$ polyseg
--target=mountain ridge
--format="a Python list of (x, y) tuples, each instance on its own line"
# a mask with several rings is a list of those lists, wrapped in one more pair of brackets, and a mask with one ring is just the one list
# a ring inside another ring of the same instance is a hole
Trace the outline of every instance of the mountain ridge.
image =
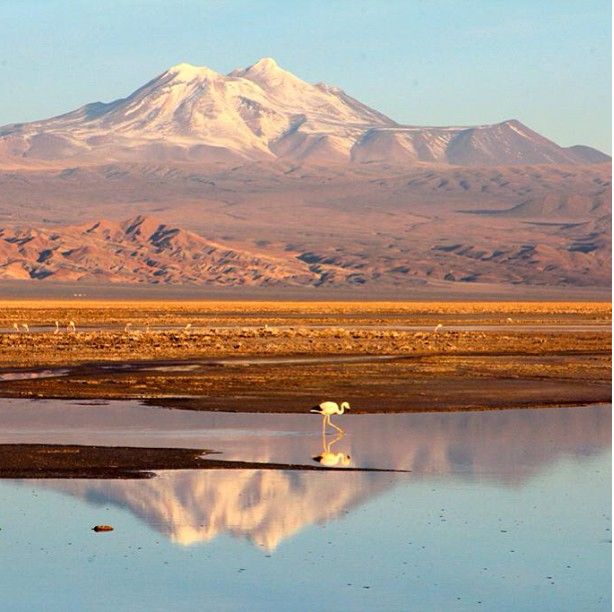
[(284, 283), (299, 284), (303, 281), (301, 265), (267, 255), (233, 249), (231, 246), (208, 240), (192, 232), (166, 224), (154, 218), (139, 216), (122, 221), (103, 219), (99, 221), (47, 229), (28, 226), (0, 227), (0, 280), (17, 280), (89, 281), (96, 280), (112, 283), (132, 283), (175, 284), (190, 283), (224, 285), (264, 285)]
[(611, 158), (587, 146), (561, 147), (513, 119), (491, 125), (426, 127), (401, 125), (330, 84), (309, 84), (267, 58), (226, 75), (186, 63), (169, 68), (126, 97), (109, 103), (96, 102), (52, 119), (0, 127), (0, 278), (30, 281), (262, 287), (356, 288), (411, 292), (432, 286), (466, 293), (468, 285), (543, 287), (609, 287), (611, 279)]
[(236, 69), (225, 75), (209, 68), (183, 63), (171, 67), (125, 97), (108, 103), (94, 102), (53, 118), (0, 126), (0, 168), (18, 164), (97, 164), (112, 161), (148, 162), (161, 161), (225, 164), (261, 160), (280, 160), (313, 165), (340, 164), (387, 163), (404, 166), (426, 163), (465, 166), (482, 166), (549, 163), (574, 165), (600, 163), (609, 159), (605, 154), (586, 146), (561, 147), (513, 119), (489, 125), (430, 127), (403, 125), (350, 96), (338, 87), (321, 83), (310, 84), (282, 68), (271, 58), (264, 58), (249, 67)]
[[(459, 235), (430, 231), (426, 218), (415, 216), (423, 235), (416, 234), (411, 248), (402, 240), (396, 244), (391, 234), (384, 239), (393, 240), (384, 248), (354, 239), (347, 249), (334, 242), (253, 241), (228, 237), (225, 242), (211, 239), (151, 216), (138, 215), (124, 220), (101, 219), (80, 224), (49, 227), (19, 224), (0, 226), (0, 280), (24, 280), (137, 284), (198, 285), (262, 287), (393, 287), (404, 288), (475, 282), (562, 286), (605, 286), (609, 277), (610, 224), (607, 197), (548, 197), (532, 199), (508, 209), (455, 211), (456, 223), (469, 212), (479, 217), (489, 215), (490, 237), (480, 237), (484, 223), (467, 224), (467, 230)], [(516, 222), (519, 235), (500, 242), (497, 224)], [(550, 215), (549, 221), (543, 222), (544, 214)]]

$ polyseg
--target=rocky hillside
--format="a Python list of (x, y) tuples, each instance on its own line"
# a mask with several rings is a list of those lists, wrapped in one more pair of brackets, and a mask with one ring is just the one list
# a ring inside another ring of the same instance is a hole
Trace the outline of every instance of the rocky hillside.
[(132, 283), (191, 283), (223, 285), (264, 285), (282, 283), (298, 284), (311, 282), (314, 275), (306, 272), (300, 263), (237, 250), (221, 244), (208, 241), (193, 233), (140, 216), (122, 223), (105, 220), (89, 224), (46, 229), (27, 227), (0, 228), (0, 279), (30, 279), (64, 281), (90, 281)]

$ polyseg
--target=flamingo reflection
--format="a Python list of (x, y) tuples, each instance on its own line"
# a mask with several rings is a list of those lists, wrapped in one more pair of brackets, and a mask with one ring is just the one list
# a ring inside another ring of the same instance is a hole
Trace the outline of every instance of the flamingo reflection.
[(324, 434), (322, 436), (322, 450), (321, 454), (313, 457), (313, 460), (326, 467), (335, 467), (340, 465), (347, 466), (351, 463), (351, 456), (342, 452), (334, 452), (331, 450), (333, 445), (344, 437), (344, 433), (338, 433), (336, 437), (328, 443)]

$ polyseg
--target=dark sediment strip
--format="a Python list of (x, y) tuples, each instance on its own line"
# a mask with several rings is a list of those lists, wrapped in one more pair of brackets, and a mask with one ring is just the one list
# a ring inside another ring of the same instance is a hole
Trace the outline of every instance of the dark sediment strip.
[(567, 406), (607, 402), (611, 400), (609, 351), (597, 348), (590, 351), (551, 351), (544, 354), (485, 352), (446, 354), (331, 356), (283, 356), (252, 358), (161, 360), (145, 360), (114, 363), (90, 363), (59, 368), (0, 370), (0, 397), (13, 397), (83, 399), (141, 399), (170, 408), (210, 411), (255, 412), (301, 412), (327, 398), (349, 400), (354, 412), (401, 412), (473, 410), (547, 406)]
[(270, 470), (306, 471), (404, 472), (407, 470), (381, 469), (376, 468), (328, 467), (305, 464), (232, 461), (211, 459), (207, 456), (215, 451), (192, 449), (147, 448), (65, 445), (30, 444), (1, 444), (0, 449), (0, 479), (51, 479), (55, 478), (130, 479), (151, 478), (159, 470), (247, 469)]

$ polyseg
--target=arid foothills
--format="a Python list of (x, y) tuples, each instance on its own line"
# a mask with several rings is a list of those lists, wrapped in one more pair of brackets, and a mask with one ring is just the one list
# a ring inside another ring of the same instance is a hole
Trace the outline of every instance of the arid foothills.
[(208, 68), (182, 64), (172, 67), (124, 99), (108, 103), (97, 102), (52, 119), (0, 127), (0, 280), (211, 285), (384, 288), (405, 292), (433, 288), (463, 292), (482, 285), (497, 289), (506, 286), (607, 289), (611, 274), (611, 158), (586, 146), (560, 147), (515, 120), (470, 127), (422, 127), (401, 125), (330, 85), (306, 83), (267, 58), (224, 76)]

